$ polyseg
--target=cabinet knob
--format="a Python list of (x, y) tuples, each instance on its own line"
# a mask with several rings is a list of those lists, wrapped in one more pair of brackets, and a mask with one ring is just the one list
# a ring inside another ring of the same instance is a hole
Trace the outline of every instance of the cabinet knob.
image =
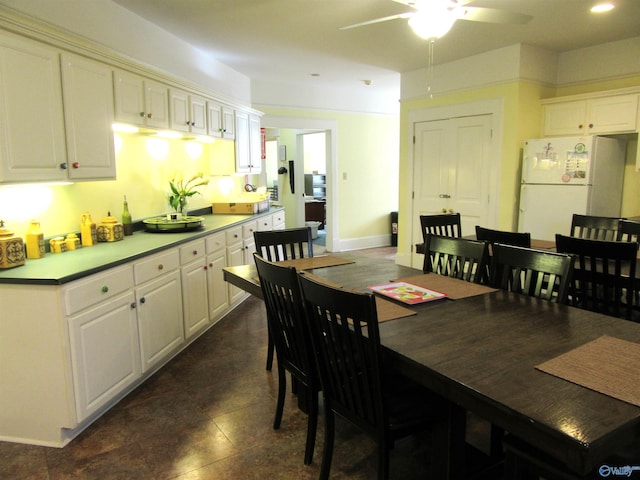
[(133, 302), (130, 304), (130, 308), (132, 309), (135, 309), (137, 306), (135, 302)]
[(204, 270), (208, 270), (208, 266), (206, 265), (202, 268), (204, 268)]
[(209, 263), (208, 267), (209, 266), (211, 269), (213, 267), (213, 263)]
[(67, 163), (65, 162), (63, 162), (59, 164), (59, 168), (63, 170), (66, 170), (67, 168)]
[(79, 162), (73, 162), (72, 164), (72, 168), (77, 169), (79, 168)]
[(589, 128), (593, 128), (595, 126), (592, 124), (593, 123), (589, 124)]
[(140, 300), (140, 303), (143, 304), (146, 302), (145, 296), (144, 298), (143, 296)]
[(197, 250), (193, 250), (193, 255), (197, 255), (198, 253), (198, 251)]
[(584, 128), (583, 127), (583, 124), (581, 124), (577, 127), (580, 129)]
[(101, 287), (101, 292), (103, 293), (107, 293), (109, 291), (109, 287), (105, 285)]
[(147, 116), (147, 118), (151, 119), (152, 117), (152, 113), (148, 113)]
[(157, 268), (159, 269), (157, 270), (162, 270), (164, 269), (164, 265), (163, 264), (159, 264)]
[(139, 116), (141, 117), (145, 117), (145, 112), (139, 112)]

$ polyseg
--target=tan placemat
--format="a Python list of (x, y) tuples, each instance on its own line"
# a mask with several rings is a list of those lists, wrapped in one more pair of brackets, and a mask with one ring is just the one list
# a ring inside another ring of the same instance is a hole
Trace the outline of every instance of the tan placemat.
[(488, 293), (496, 291), (496, 289), (483, 285), (476, 284), (448, 276), (431, 273), (414, 276), (401, 278), (393, 281), (402, 281), (447, 294), (449, 298), (455, 300), (469, 297)]
[(531, 239), (531, 247), (535, 249), (549, 250), (553, 250), (556, 246), (554, 241), (535, 239)]
[[(375, 298), (378, 317), (378, 323), (382, 322), (414, 315), (416, 314), (416, 312), (393, 302), (376, 296)], [(336, 288), (343, 288), (338, 284), (337, 284), (317, 275), (305, 271), (304, 275), (320, 283)]]
[(623, 340), (608, 336), (601, 336), (599, 338), (534, 367), (539, 370), (609, 396), (640, 407), (640, 344)]
[(416, 312), (395, 303), (376, 296), (375, 298), (378, 317), (378, 323), (382, 322), (410, 316), (416, 314)]
[(349, 260), (329, 255), (324, 256), (318, 256), (288, 260), (277, 262), (279, 265), (292, 266), (299, 270), (308, 270), (316, 268), (321, 268), (341, 265), (355, 263), (353, 260)]

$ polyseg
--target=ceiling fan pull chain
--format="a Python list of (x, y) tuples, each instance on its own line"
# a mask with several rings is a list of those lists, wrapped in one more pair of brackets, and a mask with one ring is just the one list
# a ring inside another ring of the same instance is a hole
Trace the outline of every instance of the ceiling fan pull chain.
[(429, 98), (433, 98), (432, 84), (433, 82), (434, 58), (434, 50), (435, 40), (431, 39), (433, 40), (429, 40), (428, 60), (427, 71), (427, 95)]

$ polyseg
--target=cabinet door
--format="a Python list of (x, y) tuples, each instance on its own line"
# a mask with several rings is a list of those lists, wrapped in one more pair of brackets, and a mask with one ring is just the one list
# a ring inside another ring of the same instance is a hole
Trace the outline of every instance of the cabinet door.
[(181, 90), (171, 89), (169, 94), (170, 106), (170, 127), (171, 129), (183, 132), (189, 132), (189, 124), (190, 120), (189, 109), (189, 98), (187, 93)]
[(203, 135), (207, 135), (207, 119), (206, 100), (203, 98), (198, 96), (190, 95), (189, 99), (190, 113), (190, 129), (191, 133)]
[(228, 139), (235, 139), (235, 124), (236, 126), (235, 109), (228, 107), (222, 107), (222, 116), (223, 134), (223, 138)]
[(177, 270), (161, 276), (136, 288), (136, 293), (139, 329), (141, 344), (142, 371), (145, 372), (158, 363), (165, 359), (184, 342), (184, 331), (180, 274)]
[(116, 170), (112, 125), (114, 121), (114, 106), (112, 75), (111, 69), (103, 64), (74, 55), (64, 53), (62, 57), (62, 79), (68, 159), (68, 174), (70, 179), (116, 179)]
[(168, 87), (161, 83), (145, 79), (144, 84), (145, 120), (145, 125), (150, 127), (159, 128), (169, 128)]
[(262, 162), (263, 158), (260, 121), (259, 117), (255, 115), (249, 115), (249, 127), (250, 157), (251, 173), (260, 173), (262, 170)]
[(66, 166), (66, 153), (59, 56), (57, 51), (39, 43), (4, 33), (0, 37), (0, 182), (25, 181), (57, 181), (67, 179)]
[(223, 129), (222, 106), (216, 102), (208, 101), (207, 104), (207, 131), (208, 135), (219, 138), (223, 138)]
[(236, 112), (236, 169), (238, 173), (247, 173), (251, 171), (251, 162), (249, 146), (250, 139), (249, 128), (249, 117), (247, 113), (243, 112)]
[(145, 96), (145, 90), (144, 81), (141, 77), (121, 71), (114, 71), (115, 118), (118, 122), (129, 123), (136, 125), (144, 125), (144, 119), (146, 115)]
[(223, 276), (223, 268), (227, 266), (225, 249), (223, 249), (207, 256), (207, 286), (209, 314), (209, 321), (214, 322), (218, 321), (229, 306), (229, 290)]
[(79, 423), (98, 410), (139, 378), (141, 374), (140, 347), (134, 297), (133, 293), (128, 292), (88, 310), (83, 313), (69, 318), (70, 344), (77, 417)]
[(586, 101), (578, 101), (574, 102), (570, 102), (546, 105), (544, 107), (544, 135), (554, 136), (563, 135), (579, 135), (583, 134), (587, 112), (587, 106)]
[(638, 108), (638, 95), (621, 95), (590, 100), (588, 106), (588, 117), (587, 134), (635, 132), (636, 131)]

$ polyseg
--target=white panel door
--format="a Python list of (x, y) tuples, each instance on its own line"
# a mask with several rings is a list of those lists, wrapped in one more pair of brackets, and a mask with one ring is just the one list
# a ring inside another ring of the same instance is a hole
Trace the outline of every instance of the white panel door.
[[(489, 194), (489, 155), (491, 136), (491, 114), (422, 122), (415, 123), (413, 203), (412, 219), (413, 223), (412, 244), (423, 242), (419, 219), (420, 215), (448, 212), (461, 214), (462, 228), (462, 235), (471, 235), (475, 230), (475, 225), (486, 225), (492, 201)], [(418, 255), (413, 252), (412, 265), (417, 268), (421, 268), (423, 260), (422, 255)]]

